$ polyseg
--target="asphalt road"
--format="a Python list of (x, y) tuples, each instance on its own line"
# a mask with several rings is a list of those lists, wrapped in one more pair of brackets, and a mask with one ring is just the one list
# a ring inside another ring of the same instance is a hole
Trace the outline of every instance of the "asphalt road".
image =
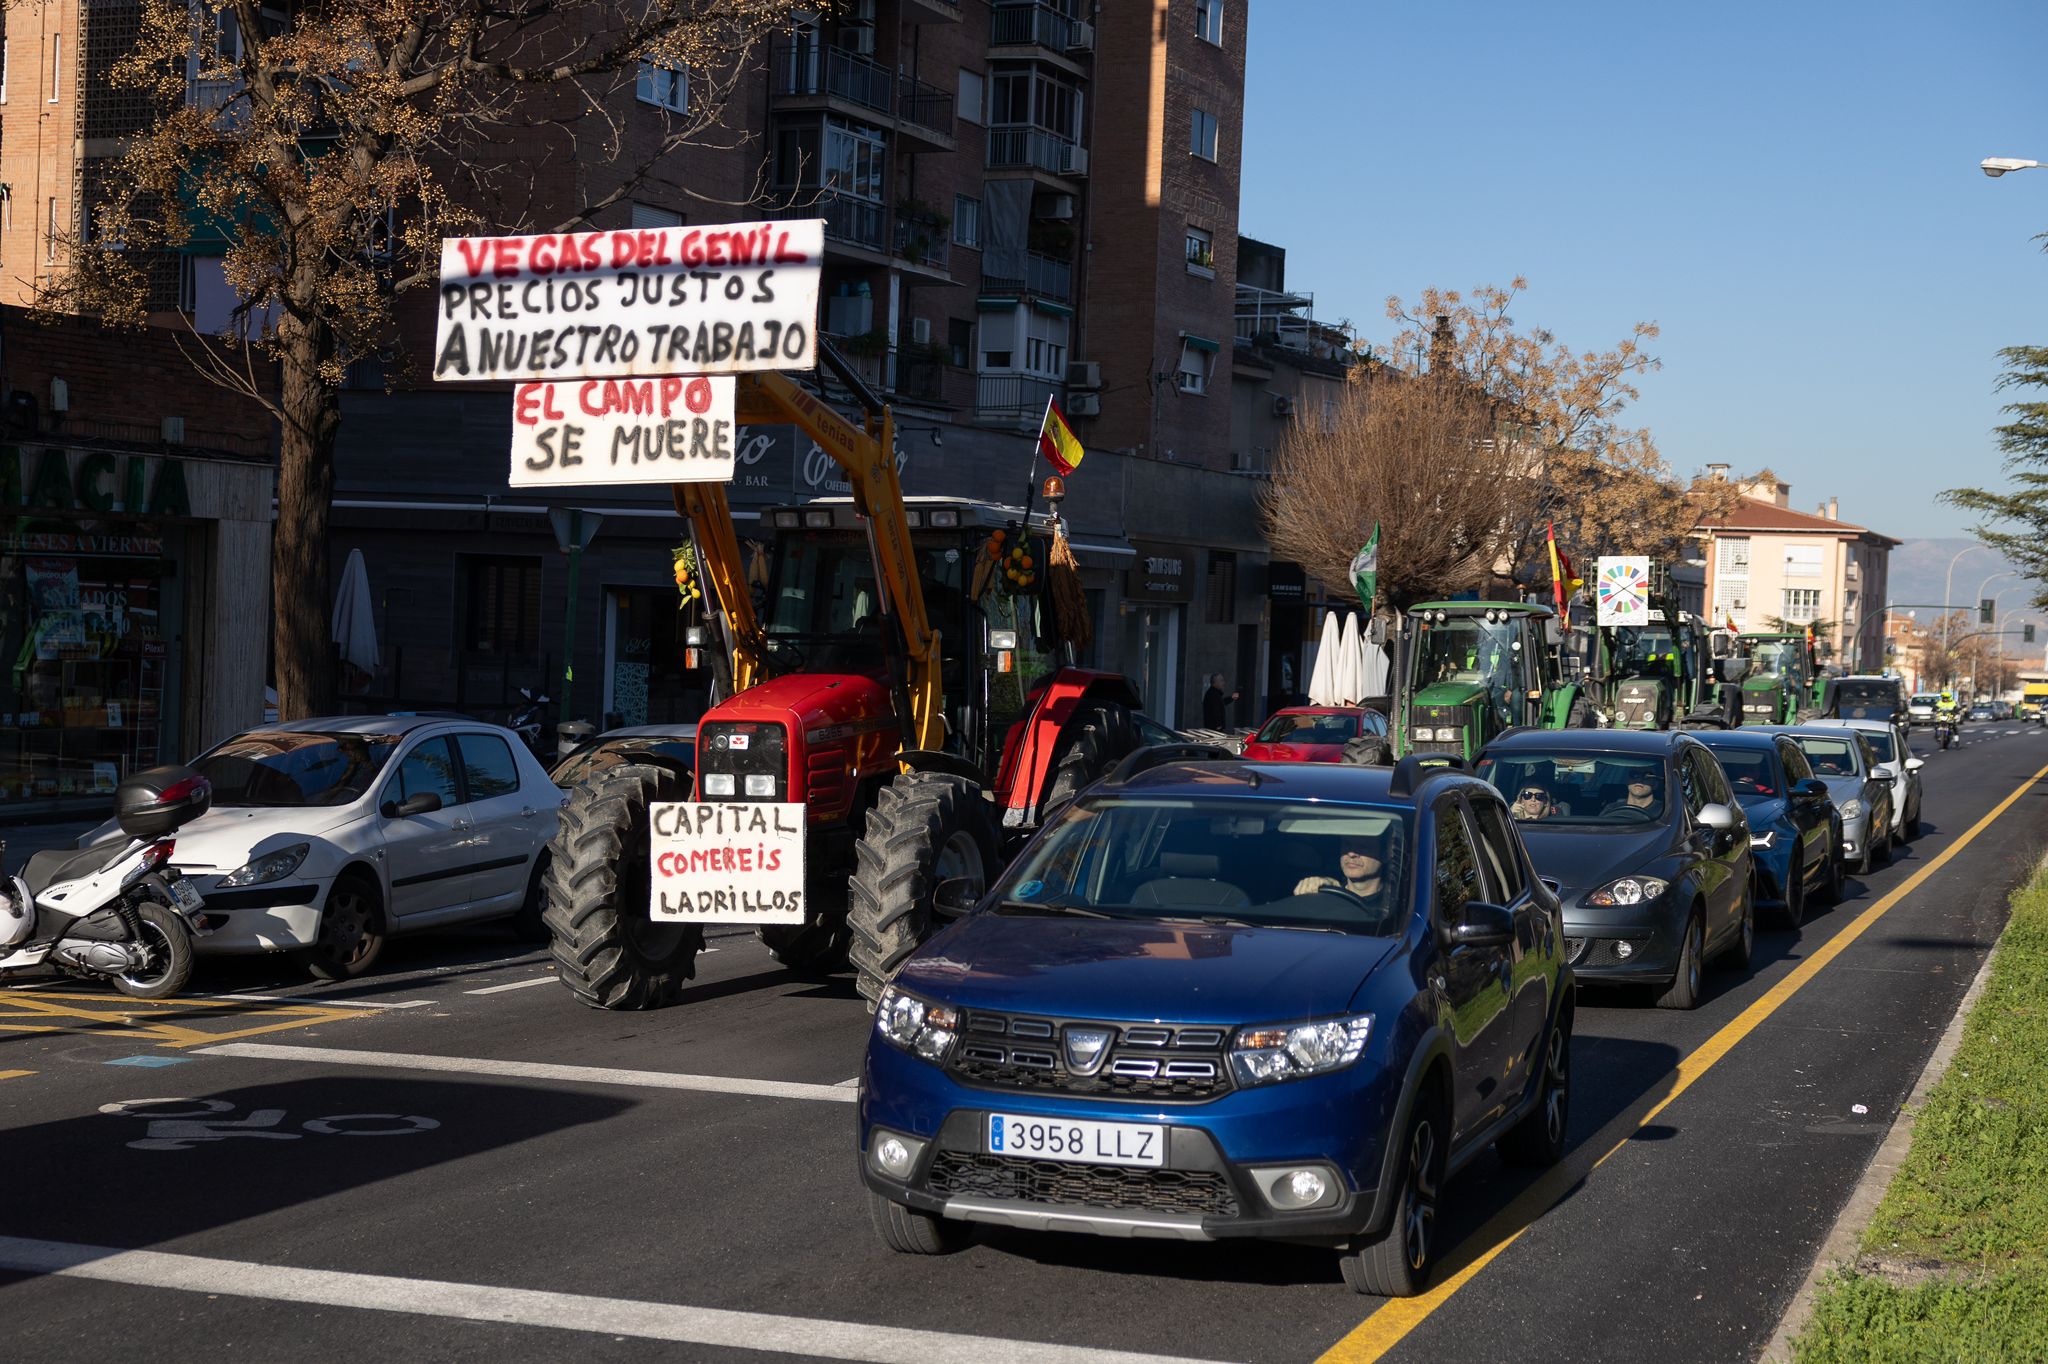
[[(1119, 1351), (1203, 1359), (1444, 1358), (1731, 1360), (1761, 1349), (2002, 923), (2006, 893), (2048, 844), (2048, 746), (2039, 727), (1969, 725), (1959, 748), (1927, 755), (1926, 832), (1908, 851), (1797, 932), (1764, 930), (1751, 971), (1710, 975), (1709, 1002), (1684, 1016), (1595, 995), (1579, 1011), (1571, 1156), (1562, 1172), (1530, 1182), (1484, 1159), (1449, 1190), (1456, 1243), (1432, 1297), (1387, 1305), (1344, 1289), (1328, 1252), (1259, 1245), (1188, 1246), (992, 1232), (950, 1258), (895, 1257), (874, 1241), (854, 1168), (852, 1091), (867, 1021), (848, 978), (794, 980), (745, 936), (718, 936), (682, 1006), (650, 1014), (592, 1013), (552, 982), (543, 957), (486, 928), (394, 945), (375, 978), (315, 988), (254, 963), (201, 976), (212, 996), (148, 1007), (76, 984), (0, 991), (0, 1266), (8, 1360), (432, 1358), (438, 1360), (846, 1358), (1083, 1361)], [(1874, 920), (1862, 920), (2024, 783), (2028, 789), (1998, 821)]]

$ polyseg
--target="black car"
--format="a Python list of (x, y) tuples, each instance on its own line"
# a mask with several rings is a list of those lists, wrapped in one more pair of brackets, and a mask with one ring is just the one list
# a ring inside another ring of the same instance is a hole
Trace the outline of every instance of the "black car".
[(1696, 735), (1717, 757), (1749, 822), (1758, 904), (1776, 907), (1789, 927), (1802, 924), (1809, 894), (1830, 905), (1840, 898), (1844, 873), (1841, 854), (1842, 822), (1825, 783), (1816, 778), (1803, 752), (1792, 738), (1783, 734), (1744, 729), (1729, 731), (1696, 731)]
[(1567, 946), (1576, 973), (1583, 981), (1655, 985), (1660, 1007), (1691, 1009), (1700, 1002), (1703, 967), (1712, 960), (1745, 967), (1754, 942), (1753, 864), (1748, 823), (1711, 751), (1688, 731), (1530, 730), (1504, 735), (1482, 752), (1477, 771), (1506, 796), (1538, 872), (1560, 884)]

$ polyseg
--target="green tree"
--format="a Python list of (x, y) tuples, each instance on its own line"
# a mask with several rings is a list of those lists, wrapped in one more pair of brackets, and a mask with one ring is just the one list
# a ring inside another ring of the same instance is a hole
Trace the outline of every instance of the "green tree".
[[(1974, 534), (1986, 546), (2004, 555), (2035, 587), (2034, 606), (2048, 608), (2048, 401), (2036, 396), (2008, 403), (2001, 409), (2013, 419), (1994, 429), (2012, 486), (2003, 491), (1979, 488), (1953, 488), (1941, 494), (1941, 501), (1980, 515)], [(2006, 368), (1997, 383), (1998, 390), (2048, 391), (2048, 346), (2012, 346), (1998, 352)]]

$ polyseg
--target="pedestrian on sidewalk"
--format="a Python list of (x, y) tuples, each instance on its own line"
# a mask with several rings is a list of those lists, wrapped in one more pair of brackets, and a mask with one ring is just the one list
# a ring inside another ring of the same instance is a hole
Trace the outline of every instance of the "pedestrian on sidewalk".
[(1236, 703), (1241, 695), (1236, 689), (1226, 694), (1223, 690), (1224, 674), (1217, 672), (1210, 676), (1209, 685), (1202, 698), (1203, 726), (1208, 729), (1221, 731), (1227, 728), (1227, 706)]

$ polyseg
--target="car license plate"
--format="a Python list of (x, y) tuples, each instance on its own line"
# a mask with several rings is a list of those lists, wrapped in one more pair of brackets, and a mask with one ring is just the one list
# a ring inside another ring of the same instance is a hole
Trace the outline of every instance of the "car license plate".
[(992, 1154), (1108, 1165), (1162, 1167), (1167, 1129), (1161, 1126), (992, 1114), (987, 1119), (987, 1151)]
[(179, 877), (169, 883), (171, 892), (176, 908), (187, 913), (201, 909), (203, 902), (202, 898), (187, 878)]

